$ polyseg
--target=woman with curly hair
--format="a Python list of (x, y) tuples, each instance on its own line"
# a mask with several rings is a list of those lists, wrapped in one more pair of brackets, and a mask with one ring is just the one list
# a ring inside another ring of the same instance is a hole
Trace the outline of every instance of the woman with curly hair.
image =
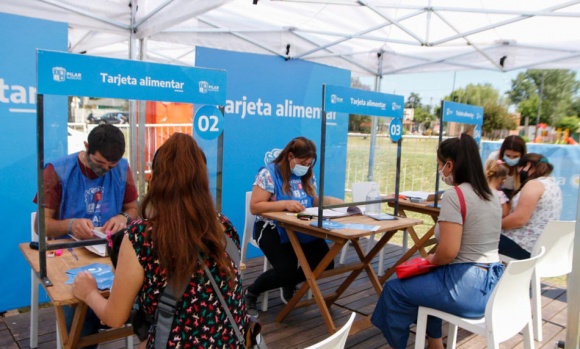
[[(135, 300), (146, 315), (149, 323), (154, 323), (159, 302), (165, 288), (170, 284), (174, 290), (185, 290), (178, 293), (175, 311), (168, 340), (162, 347), (221, 348), (242, 348), (232, 326), (237, 326), (242, 335), (249, 320), (242, 294), (241, 282), (236, 265), (226, 252), (226, 235), (233, 240), (239, 251), (239, 237), (234, 227), (228, 219), (215, 211), (209, 187), (209, 179), (204, 154), (190, 135), (175, 133), (158, 150), (154, 156), (149, 187), (140, 207), (141, 220), (133, 223), (124, 232), (116, 268), (114, 285), (108, 299), (103, 298), (97, 290), (95, 280), (90, 273), (79, 273), (73, 284), (73, 294), (93, 309), (102, 322), (112, 327), (119, 327), (126, 323)], [(230, 322), (201, 264), (206, 264), (215, 279), (236, 323)], [(150, 326), (146, 346), (154, 349), (156, 338), (156, 327)]]

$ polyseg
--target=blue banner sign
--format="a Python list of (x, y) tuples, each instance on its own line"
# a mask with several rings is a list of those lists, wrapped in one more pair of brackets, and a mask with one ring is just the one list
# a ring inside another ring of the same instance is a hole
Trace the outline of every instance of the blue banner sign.
[(362, 90), (330, 85), (326, 85), (325, 96), (325, 111), (342, 112), (351, 114), (368, 115), (386, 117), (403, 118), (404, 108), (404, 97), (402, 96)]
[(52, 51), (38, 50), (38, 94), (48, 94), (133, 99), (217, 105), (224, 105), (226, 97), (226, 72), (222, 70), (214, 70), (152, 63), (137, 61), (106, 58)]
[(483, 107), (480, 107), (464, 104), (448, 101), (444, 101), (443, 106), (443, 122), (455, 122), (467, 124), (481, 125), (483, 122)]

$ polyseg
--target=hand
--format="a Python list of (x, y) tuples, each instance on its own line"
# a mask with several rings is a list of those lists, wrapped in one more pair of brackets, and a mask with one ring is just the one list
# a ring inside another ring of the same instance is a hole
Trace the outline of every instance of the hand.
[(435, 264), (432, 262), (434, 255), (435, 254), (430, 254), (428, 255), (424, 258), (432, 264)]
[(93, 292), (98, 292), (96, 280), (90, 272), (86, 271), (81, 271), (83, 272), (78, 273), (73, 283), (72, 287), (73, 295), (80, 300), (86, 303), (88, 296)]
[(124, 229), (127, 228), (127, 218), (123, 215), (120, 214), (113, 217), (106, 222), (102, 228), (102, 232), (106, 232), (109, 231), (112, 233), (114, 233)]
[(290, 212), (301, 212), (305, 209), (304, 206), (297, 201), (293, 200), (286, 200), (285, 203), (285, 209)]
[(84, 219), (78, 218), (80, 219), (75, 219), (72, 223), (71, 227), (71, 231), (74, 236), (81, 240), (94, 238), (93, 230), (94, 228), (92, 221), (88, 219)]

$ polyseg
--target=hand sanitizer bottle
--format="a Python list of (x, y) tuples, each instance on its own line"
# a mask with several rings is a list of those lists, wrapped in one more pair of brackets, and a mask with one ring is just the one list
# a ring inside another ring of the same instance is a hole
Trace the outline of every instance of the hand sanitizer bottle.
[[(378, 189), (378, 187), (377, 183), (373, 183), (371, 189), (367, 194), (366, 197), (366, 201), (368, 201), (381, 200), (381, 195)], [(370, 204), (365, 205), (365, 214), (368, 215), (379, 215), (381, 212), (381, 203), (374, 203)]]

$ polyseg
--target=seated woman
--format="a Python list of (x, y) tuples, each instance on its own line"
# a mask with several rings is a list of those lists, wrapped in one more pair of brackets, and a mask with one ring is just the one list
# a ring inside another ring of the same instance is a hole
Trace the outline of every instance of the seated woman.
[[(431, 263), (439, 266), (428, 273), (404, 279), (393, 279), (386, 283), (371, 319), (372, 323), (381, 330), (389, 345), (396, 349), (406, 349), (409, 333), (409, 326), (417, 321), (418, 306), (426, 306), (463, 317), (472, 318), (483, 317), (488, 299), (503, 272), (503, 266), (499, 261), (497, 249), (501, 227), (501, 208), (498, 197), (491, 191), (485, 179), (477, 144), (473, 138), (463, 133), (459, 138), (450, 138), (440, 144), (437, 153), (440, 177), (448, 185), (457, 186), (465, 200), (461, 200), (455, 188), (447, 189), (443, 196), (436, 232), (438, 246), (435, 253), (426, 257)], [(429, 349), (442, 349), (442, 319), (429, 317), (427, 324)], [(464, 206), (465, 216), (461, 215)]]
[[(237, 326), (243, 336), (249, 319), (242, 296), (242, 287), (236, 264), (226, 254), (226, 234), (233, 240), (239, 249), (239, 238), (234, 227), (228, 219), (215, 211), (209, 185), (209, 178), (204, 154), (190, 135), (175, 133), (159, 148), (154, 157), (149, 188), (141, 204), (140, 214), (145, 220), (134, 222), (124, 231), (115, 273), (115, 280), (108, 299), (101, 297), (94, 278), (89, 272), (79, 273), (73, 284), (73, 294), (92, 308), (102, 322), (112, 327), (121, 327), (127, 320), (136, 298), (139, 308), (143, 310), (150, 325), (146, 346), (151, 349), (156, 347), (156, 330), (154, 323), (161, 296), (170, 283), (174, 290), (180, 290), (171, 327), (171, 336), (157, 347), (228, 348), (242, 347), (232, 326)], [(218, 284), (219, 289), (237, 323), (230, 322), (201, 264), (205, 263)], [(198, 251), (202, 259), (198, 260)]]
[[(273, 221), (260, 216), (261, 213), (276, 211), (300, 212), (309, 207), (316, 207), (319, 203), (319, 198), (316, 194), (316, 183), (313, 172), (313, 168), (317, 159), (315, 142), (303, 137), (298, 137), (290, 141), (273, 162), (260, 169), (256, 177), (253, 187), (250, 208), (252, 214), (257, 215), (254, 227), (254, 237), (273, 268), (268, 270), (259, 276), (246, 290), (245, 296), (249, 315), (258, 316), (257, 303), (258, 296), (265, 291), (282, 287), (281, 297), (283, 302), (287, 303), (292, 297), (298, 283), (305, 281), (305, 276), (298, 264), (297, 258), (285, 230), (279, 226)], [(315, 268), (329, 250), (327, 243), (324, 239), (298, 233), (298, 238), (311, 268)], [(339, 199), (325, 196), (324, 201), (325, 205), (344, 202)], [(331, 262), (327, 269), (332, 269), (335, 263)]]
[(505, 138), (499, 150), (493, 152), (488, 156), (487, 160), (501, 160), (506, 163), (509, 170), (507, 177), (501, 188), (508, 198), (511, 199), (515, 190), (519, 189), (521, 185), (519, 178), (516, 172), (516, 166), (519, 162), (522, 156), (526, 155), (527, 151), (526, 144), (522, 137), (515, 135), (510, 135)]
[(548, 159), (541, 154), (529, 153), (522, 157), (518, 165), (520, 180), (522, 184), (521, 190), (515, 192), (512, 201), (510, 214), (502, 219), (502, 233), (499, 246), (499, 253), (515, 259), (524, 259), (529, 258), (538, 237), (543, 231), (549, 220), (559, 220), (562, 209), (562, 192), (555, 178), (550, 176), (553, 170), (553, 165), (549, 163)]

